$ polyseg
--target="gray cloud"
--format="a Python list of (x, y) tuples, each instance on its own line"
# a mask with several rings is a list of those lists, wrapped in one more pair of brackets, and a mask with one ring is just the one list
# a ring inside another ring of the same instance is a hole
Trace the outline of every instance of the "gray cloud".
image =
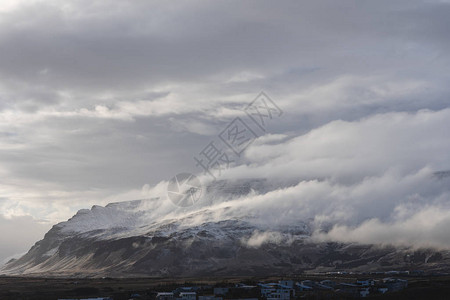
[[(334, 214), (322, 213), (319, 199), (302, 208), (313, 217), (341, 221), (338, 234), (373, 219), (392, 224), (403, 224), (404, 220), (395, 220), (386, 213), (401, 204), (395, 202), (379, 206), (379, 212), (363, 209), (375, 201), (374, 192), (358, 194), (358, 190), (371, 184), (381, 198), (411, 199), (411, 195), (425, 193), (423, 203), (433, 203), (448, 192), (440, 187), (432, 194), (432, 185), (420, 184), (421, 190), (404, 182), (423, 174), (450, 167), (448, 159), (448, 86), (449, 44), (448, 33), (450, 4), (443, 1), (382, 1), (370, 2), (338, 1), (285, 2), (257, 1), (184, 1), (174, 4), (163, 1), (143, 1), (123, 2), (79, 0), (62, 3), (55, 1), (6, 1), (0, 5), (0, 172), (4, 179), (0, 184), (3, 199), (0, 214), (10, 217), (27, 215), (54, 222), (68, 218), (78, 209), (93, 204), (142, 196), (142, 187), (146, 184), (153, 186), (181, 171), (199, 172), (192, 159), (261, 90), (265, 90), (285, 112), (284, 116), (270, 124), (271, 137), (262, 138), (246, 152), (242, 166), (228, 171), (230, 177), (263, 175), (299, 183), (295, 195), (323, 188), (323, 199), (355, 207), (348, 215), (338, 208)], [(326, 196), (339, 195), (340, 190), (353, 195), (348, 202)], [(385, 195), (378, 190), (391, 185)]]
[(15, 217), (8, 219), (0, 215), (0, 226), (1, 230), (0, 241), (0, 265), (6, 262), (5, 260), (16, 258), (17, 254), (25, 253), (37, 240), (43, 238), (46, 231), (50, 229), (49, 225), (42, 224), (28, 216), (19, 217)]

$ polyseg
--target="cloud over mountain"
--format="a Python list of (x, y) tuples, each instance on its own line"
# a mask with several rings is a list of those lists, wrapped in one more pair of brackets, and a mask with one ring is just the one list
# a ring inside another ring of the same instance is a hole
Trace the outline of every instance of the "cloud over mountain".
[[(77, 0), (65, 2), (7, 0), (0, 4), (0, 206), (1, 229), (16, 228), (16, 222), (29, 229), (45, 220), (50, 225), (68, 218), (78, 210), (96, 204), (154, 196), (166, 197), (165, 185), (170, 178), (180, 172), (200, 173), (193, 159), (235, 116), (245, 116), (242, 110), (262, 90), (266, 91), (284, 112), (283, 116), (271, 122), (266, 134), (252, 144), (232, 168), (222, 173), (221, 179), (265, 178), (274, 186), (264, 194), (253, 193), (247, 197), (207, 205), (230, 205), (230, 210), (258, 213), (263, 221), (272, 224), (308, 219), (329, 233), (318, 233), (318, 238), (351, 241), (399, 241), (398, 236), (405, 235), (404, 241), (418, 241), (411, 236), (418, 230), (424, 244), (447, 246), (447, 235), (440, 229), (447, 223), (448, 180), (433, 177), (434, 172), (449, 169), (449, 45), (448, 33), (450, 4), (446, 1), (382, 1), (370, 2), (338, 1), (285, 2), (259, 1), (181, 1), (175, 5), (165, 1), (144, 1), (122, 2)], [(157, 213), (171, 215), (181, 213), (164, 197)], [(30, 244), (25, 240), (12, 252), (22, 253)], [(0, 253), (0, 259), (10, 255), (10, 250)], [(434, 219), (425, 225), (419, 220)]]

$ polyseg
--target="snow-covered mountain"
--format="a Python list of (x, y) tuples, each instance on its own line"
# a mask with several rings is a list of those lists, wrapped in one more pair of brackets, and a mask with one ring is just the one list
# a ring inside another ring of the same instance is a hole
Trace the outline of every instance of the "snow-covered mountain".
[(312, 230), (308, 222), (298, 220), (293, 223), (265, 224), (257, 214), (231, 209), (227, 202), (254, 193), (266, 193), (271, 190), (271, 184), (260, 180), (249, 180), (240, 182), (218, 181), (207, 186), (204, 198), (206, 202), (217, 205), (203, 205), (198, 208), (177, 208), (159, 198), (116, 203), (81, 210), (69, 220), (56, 225), (20, 259), (11, 261), (2, 268), (1, 273), (12, 275), (79, 276), (160, 276), (255, 275), (299, 273), (308, 270), (334, 270), (338, 269), (375, 270), (382, 268), (415, 268), (426, 263), (430, 268), (447, 264), (448, 254), (429, 250), (417, 251), (384, 247), (312, 242), (309, 237)]

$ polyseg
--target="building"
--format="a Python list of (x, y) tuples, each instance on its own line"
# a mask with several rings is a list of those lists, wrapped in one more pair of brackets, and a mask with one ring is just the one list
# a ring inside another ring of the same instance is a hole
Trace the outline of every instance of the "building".
[(273, 285), (275, 284), (264, 284), (260, 283), (259, 285), (261, 289), (260, 291), (262, 296), (268, 298), (270, 294), (276, 291), (276, 290)]
[(159, 292), (158, 294), (157, 292), (156, 300), (174, 300), (174, 293), (170, 292)]
[(320, 281), (321, 284), (326, 286), (334, 288), (337, 284), (335, 281), (330, 280), (326, 279), (328, 280), (324, 280)]
[(296, 290), (301, 292), (308, 291), (312, 291), (313, 289), (312, 287), (308, 286), (302, 284), (297, 282), (295, 285)]
[(197, 286), (181, 286), (183, 287), (179, 287), (173, 291), (176, 294), (183, 292), (195, 292), (199, 290), (201, 288)]
[(363, 286), (374, 286), (375, 284), (375, 280), (371, 279), (359, 279), (358, 281), (357, 279), (357, 284)]
[(108, 297), (101, 297), (97, 298), (91, 298), (75, 299), (57, 299), (60, 300), (113, 300), (112, 298)]
[(280, 284), (289, 288), (293, 289), (295, 285), (295, 282), (292, 280), (280, 280), (279, 283)]
[(303, 286), (307, 286), (312, 288), (315, 284), (315, 282), (311, 280), (303, 280), (305, 281), (301, 281), (301, 283)]
[(291, 283), (288, 283), (289, 285), (290, 286), (281, 284), (281, 280), (280, 283), (276, 283), (258, 284), (261, 288), (261, 295), (269, 300), (274, 300), (278, 299), (285, 300), (290, 300), (290, 298), (295, 296), (294, 284), (292, 281), (292, 287), (290, 287)]
[(360, 297), (365, 298), (363, 297), (367, 297), (370, 293), (369, 287), (365, 287), (367, 288), (363, 288), (359, 290)]
[(358, 285), (350, 283), (340, 283), (335, 287), (337, 288), (337, 292), (342, 293), (355, 297), (359, 297), (361, 296), (359, 292), (361, 287)]
[(333, 287), (323, 284), (319, 282), (317, 282), (310, 280), (305, 280), (301, 282), (301, 285), (309, 287), (316, 290), (332, 290), (333, 288)]
[(279, 299), (284, 300), (290, 300), (290, 298), (291, 294), (289, 289), (285, 289), (279, 288), (281, 289), (278, 289), (274, 292), (270, 293), (268, 297), (267, 296), (267, 300), (275, 300)]
[(217, 297), (213, 295), (209, 295), (205, 296), (198, 296), (198, 300), (223, 300), (223, 298), (221, 297)]
[(184, 300), (196, 300), (197, 297), (196, 292), (181, 292), (180, 295), (179, 299)]
[(408, 285), (408, 281), (406, 280), (395, 278), (384, 278), (383, 280), (383, 284), (390, 292), (399, 291), (407, 287)]
[(217, 287), (213, 289), (214, 296), (215, 295), (217, 296), (220, 295), (222, 296), (225, 295), (229, 292), (229, 288), (223, 287)]

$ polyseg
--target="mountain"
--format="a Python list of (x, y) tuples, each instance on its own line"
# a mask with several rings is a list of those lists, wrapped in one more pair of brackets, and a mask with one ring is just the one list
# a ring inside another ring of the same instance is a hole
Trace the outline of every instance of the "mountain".
[[(108, 204), (104, 207), (98, 206), (81, 210), (69, 220), (56, 225), (21, 258), (8, 262), (0, 272), (7, 275), (92, 277), (163, 276), (212, 276), (296, 274), (306, 271), (337, 271), (341, 270), (368, 271), (399, 269), (417, 269), (438, 270), (447, 269), (450, 257), (449, 253), (428, 249), (416, 250), (366, 245), (313, 242), (310, 237), (312, 231), (311, 224), (299, 221), (293, 224), (269, 225), (259, 221), (257, 214), (240, 213), (230, 209), (227, 202), (254, 192), (265, 193), (275, 187), (262, 180), (249, 180), (241, 182), (217, 181), (206, 187), (204, 197), (205, 201), (200, 208), (177, 208), (162, 199), (148, 199)], [(220, 202), (224, 205), (207, 205)]]

